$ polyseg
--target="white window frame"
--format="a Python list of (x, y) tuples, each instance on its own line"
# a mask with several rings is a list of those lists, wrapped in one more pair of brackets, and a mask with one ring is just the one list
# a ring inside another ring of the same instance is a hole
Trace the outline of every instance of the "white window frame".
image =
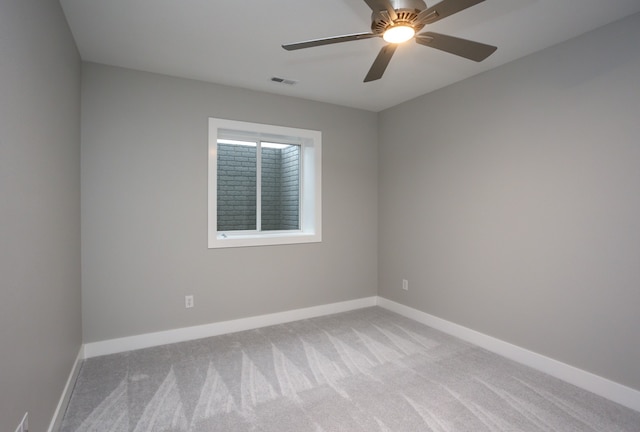
[[(322, 153), (321, 132), (317, 131), (215, 118), (209, 118), (208, 195), (208, 248), (243, 247), (321, 242), (321, 214), (321, 183)], [(300, 229), (281, 231), (233, 231), (217, 232), (217, 155), (218, 139), (234, 139), (258, 140), (274, 142), (287, 142), (301, 146), (300, 186)]]

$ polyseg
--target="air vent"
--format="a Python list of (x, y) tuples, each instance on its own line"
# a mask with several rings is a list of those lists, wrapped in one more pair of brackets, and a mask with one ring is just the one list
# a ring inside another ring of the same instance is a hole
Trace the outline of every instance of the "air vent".
[(294, 80), (278, 77), (272, 77), (271, 80), (273, 82), (288, 85), (294, 85), (298, 82), (295, 80)]

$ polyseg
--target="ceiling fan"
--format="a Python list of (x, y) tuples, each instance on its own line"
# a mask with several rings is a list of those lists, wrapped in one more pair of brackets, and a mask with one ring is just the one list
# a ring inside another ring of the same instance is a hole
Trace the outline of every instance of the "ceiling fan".
[(285, 50), (293, 50), (370, 38), (382, 37), (388, 44), (383, 47), (379, 53), (364, 80), (366, 82), (377, 80), (381, 78), (399, 44), (413, 38), (419, 44), (434, 48), (478, 62), (485, 59), (495, 51), (497, 47), (433, 32), (416, 33), (426, 26), (486, 0), (444, 0), (428, 9), (424, 0), (364, 0), (372, 10), (371, 21), (371, 32), (358, 33), (282, 45)]

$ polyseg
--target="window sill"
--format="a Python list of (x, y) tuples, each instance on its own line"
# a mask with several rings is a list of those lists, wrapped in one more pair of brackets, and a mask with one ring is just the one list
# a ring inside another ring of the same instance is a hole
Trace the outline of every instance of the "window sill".
[(300, 232), (289, 232), (287, 233), (272, 233), (250, 234), (226, 234), (226, 238), (221, 235), (217, 235), (209, 240), (209, 248), (220, 248), (245, 247), (279, 245), (294, 244), (311, 243), (322, 242), (320, 233)]

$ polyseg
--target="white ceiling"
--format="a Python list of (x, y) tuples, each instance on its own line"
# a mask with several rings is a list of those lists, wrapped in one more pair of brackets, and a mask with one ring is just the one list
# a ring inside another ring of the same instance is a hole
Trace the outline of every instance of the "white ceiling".
[[(497, 46), (498, 50), (484, 62), (478, 63), (410, 42), (406, 43), (397, 50), (382, 79), (368, 83), (361, 82), (384, 42), (378, 38), (355, 41), (289, 52), (281, 48), (281, 44), (332, 36), (369, 31), (371, 10), (363, 0), (231, 0), (60, 0), (83, 60), (326, 102), (374, 111), (379, 111), (545, 48), (640, 11), (640, 0), (488, 0), (429, 26), (430, 30)], [(271, 82), (273, 76), (296, 80), (297, 84), (290, 86)], [(426, 0), (429, 7), (436, 3)]]

